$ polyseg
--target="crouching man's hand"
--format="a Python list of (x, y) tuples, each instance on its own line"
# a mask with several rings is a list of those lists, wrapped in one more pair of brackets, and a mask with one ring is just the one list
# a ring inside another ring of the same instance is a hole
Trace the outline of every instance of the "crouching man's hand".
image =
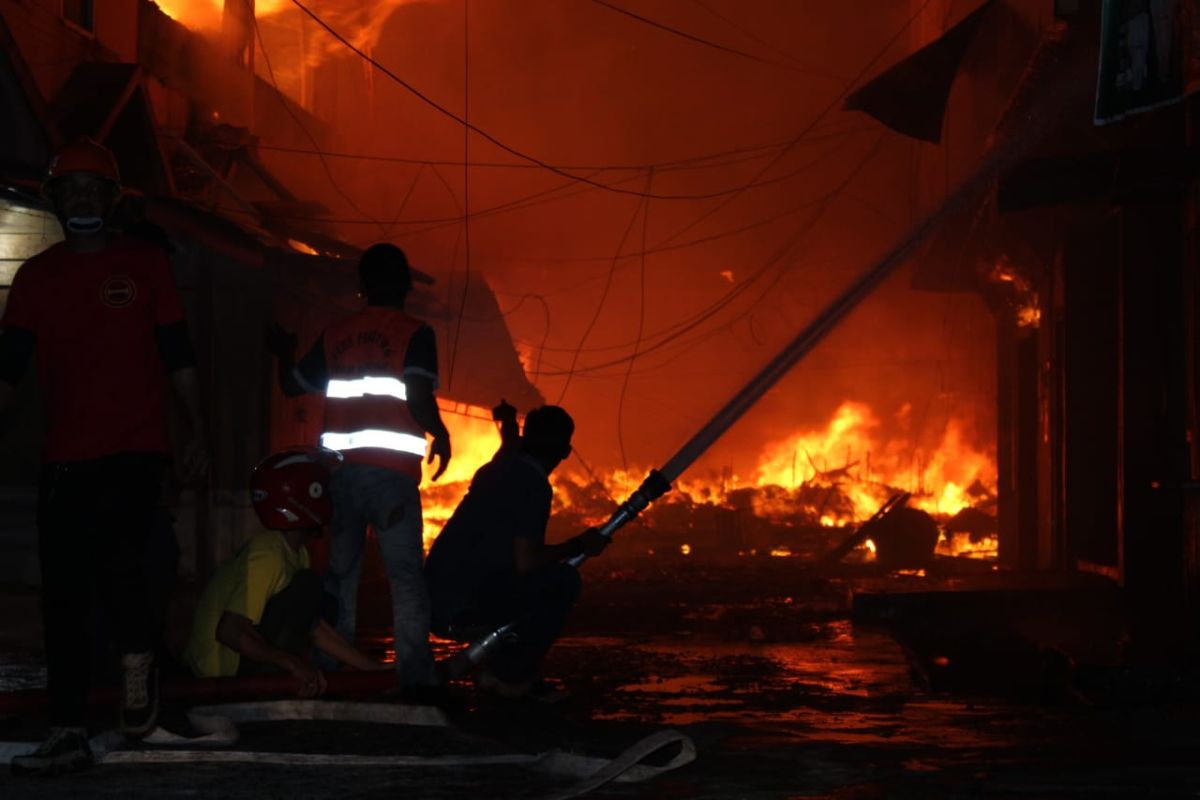
[(300, 684), (297, 694), (300, 698), (309, 699), (320, 697), (327, 689), (327, 680), (323, 673), (305, 660), (298, 657), (293, 657), (288, 661), (287, 670)]
[(589, 528), (584, 532), (575, 537), (574, 541), (582, 554), (592, 557), (600, 555), (609, 544), (611, 540), (610, 537), (602, 535), (597, 528)]

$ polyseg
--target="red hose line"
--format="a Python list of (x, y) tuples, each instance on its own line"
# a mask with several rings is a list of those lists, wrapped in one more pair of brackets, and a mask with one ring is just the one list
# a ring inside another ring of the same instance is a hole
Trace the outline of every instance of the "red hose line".
[[(160, 690), (160, 700), (166, 702), (185, 702), (198, 705), (245, 700), (263, 700), (297, 697), (298, 681), (290, 675), (274, 674), (213, 678), (186, 678), (163, 681)], [(398, 686), (395, 670), (390, 669), (371, 671), (326, 672), (327, 695), (378, 694)], [(15, 716), (43, 710), (48, 706), (48, 692), (44, 689), (29, 689), (0, 693), (0, 716)], [(118, 687), (110, 686), (93, 688), (88, 695), (89, 708), (115, 707), (119, 701)]]

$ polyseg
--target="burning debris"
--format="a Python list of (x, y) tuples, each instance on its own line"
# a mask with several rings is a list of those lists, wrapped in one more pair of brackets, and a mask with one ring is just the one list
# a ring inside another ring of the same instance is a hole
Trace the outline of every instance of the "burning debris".
[[(651, 552), (723, 556), (813, 557), (844, 536), (841, 531), (866, 521), (890, 497), (902, 491), (911, 493), (909, 508), (901, 509), (851, 555), (852, 560), (875, 561), (894, 569), (926, 567), (936, 555), (995, 559), (997, 554), (996, 503), (996, 470), (993, 456), (968, 444), (967, 419), (951, 418), (936, 438), (937, 448), (921, 449), (909, 438), (887, 435), (878, 416), (866, 404), (848, 401), (839, 406), (822, 428), (801, 429), (763, 448), (753, 477), (747, 481), (729, 469), (679, 481), (673, 490), (639, 516), (637, 531), (619, 539), (616, 552), (636, 556)], [(446, 416), (457, 449), (449, 472), (438, 483), (424, 483), (425, 541), (431, 543), (469, 486), (474, 470), (491, 459), (501, 440), (486, 410), (462, 408)], [(550, 531), (562, 539), (603, 521), (622, 498), (634, 491), (646, 470), (574, 470), (554, 475), (555, 505)]]

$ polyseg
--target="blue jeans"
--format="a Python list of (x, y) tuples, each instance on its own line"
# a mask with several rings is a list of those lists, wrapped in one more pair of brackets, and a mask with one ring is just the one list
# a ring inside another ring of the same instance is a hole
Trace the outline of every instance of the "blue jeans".
[(338, 599), (338, 631), (350, 642), (354, 641), (358, 593), (367, 525), (373, 526), (379, 543), (391, 591), (397, 675), (403, 686), (434, 686), (438, 680), (429, 644), (430, 602), (423, 573), (422, 514), (417, 482), (404, 474), (385, 468), (359, 464), (345, 464), (334, 471), (330, 486), (333, 514), (330, 529), (330, 563), (326, 578), (326, 590)]

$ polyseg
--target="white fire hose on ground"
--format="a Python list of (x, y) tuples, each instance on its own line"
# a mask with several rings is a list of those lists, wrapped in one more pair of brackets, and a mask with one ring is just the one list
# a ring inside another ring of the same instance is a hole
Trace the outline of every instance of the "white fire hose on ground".
[[(532, 754), (455, 754), (442, 756), (323, 754), (229, 750), (239, 741), (238, 723), (285, 721), (328, 721), (449, 728), (450, 722), (442, 711), (431, 707), (311, 700), (287, 700), (197, 707), (188, 712), (188, 719), (200, 736), (188, 738), (157, 728), (141, 742), (157, 749), (142, 749), (113, 730), (92, 738), (90, 744), (99, 764), (217, 764), (250, 763), (269, 765), (342, 767), (417, 767), (522, 766), (537, 772), (579, 780), (565, 790), (548, 795), (546, 800), (565, 800), (580, 797), (610, 782), (642, 782), (690, 763), (697, 757), (692, 739), (676, 730), (663, 730), (641, 739), (612, 760), (555, 750)], [(0, 762), (8, 763), (13, 757), (34, 751), (37, 743), (0, 743)], [(679, 751), (659, 766), (641, 763), (650, 757), (673, 746)]]

